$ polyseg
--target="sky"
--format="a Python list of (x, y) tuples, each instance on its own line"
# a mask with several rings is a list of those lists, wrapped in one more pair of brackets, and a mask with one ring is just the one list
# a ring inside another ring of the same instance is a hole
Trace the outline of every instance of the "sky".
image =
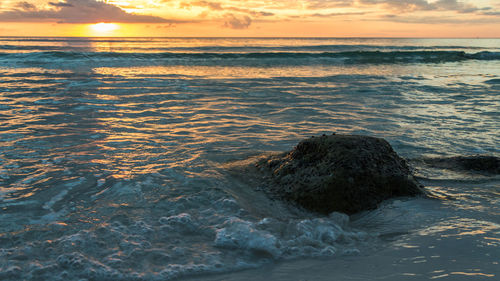
[(230, 0), (103, 0), (0, 0), (0, 36), (134, 36), (191, 37), (352, 37), (494, 37), (500, 37), (500, 0), (304, 0), (279, 0), (275, 1), (255, 0), (246, 1)]

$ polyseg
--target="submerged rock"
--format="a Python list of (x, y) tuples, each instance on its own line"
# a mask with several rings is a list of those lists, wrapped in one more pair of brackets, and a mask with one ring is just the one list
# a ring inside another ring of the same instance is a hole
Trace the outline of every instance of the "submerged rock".
[(405, 161), (396, 154), (388, 142), (379, 138), (365, 136), (345, 135), (314, 137), (301, 141), (292, 151), (260, 160), (256, 166), (267, 175), (265, 177), (269, 182), (267, 193), (294, 202), (309, 210), (325, 214), (336, 211), (351, 214), (365, 210), (376, 208), (381, 201), (394, 197), (423, 195), (427, 194), (422, 187), (413, 177)]
[(474, 156), (458, 156), (446, 158), (424, 158), (423, 161), (426, 164), (432, 167), (447, 169), (451, 170), (466, 171), (472, 171), (493, 174), (500, 174), (500, 158), (494, 156), (476, 155)]

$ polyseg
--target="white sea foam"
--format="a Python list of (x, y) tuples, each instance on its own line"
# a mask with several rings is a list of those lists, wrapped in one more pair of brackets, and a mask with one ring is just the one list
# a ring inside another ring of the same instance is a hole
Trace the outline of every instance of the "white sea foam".
[(222, 226), (224, 226), (216, 231), (216, 237), (214, 242), (217, 247), (248, 250), (257, 254), (266, 254), (276, 258), (280, 255), (280, 251), (277, 239), (272, 235), (266, 231), (257, 230), (253, 223), (236, 218), (229, 218)]

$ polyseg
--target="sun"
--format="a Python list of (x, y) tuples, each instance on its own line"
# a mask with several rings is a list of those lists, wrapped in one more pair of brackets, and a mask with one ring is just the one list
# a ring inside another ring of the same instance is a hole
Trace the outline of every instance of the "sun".
[(94, 24), (90, 26), (92, 30), (93, 31), (98, 34), (109, 34), (118, 29), (119, 27), (119, 25), (114, 23), (106, 23), (102, 22), (100, 23)]

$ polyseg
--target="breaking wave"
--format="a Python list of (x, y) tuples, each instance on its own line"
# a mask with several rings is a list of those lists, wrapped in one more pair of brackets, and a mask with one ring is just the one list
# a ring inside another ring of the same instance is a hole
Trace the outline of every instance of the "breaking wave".
[(129, 64), (150, 65), (209, 65), (264, 66), (268, 64), (277, 65), (318, 65), (361, 64), (399, 64), (422, 63), (437, 63), (458, 62), (470, 60), (500, 60), (500, 52), (483, 51), (475, 53), (468, 53), (461, 51), (391, 51), (387, 52), (377, 51), (322, 52), (318, 53), (312, 52), (280, 52), (224, 53), (216, 52), (194, 53), (165, 52), (155, 53), (94, 52), (80, 52), (44, 51), (43, 52), (21, 53), (0, 53), (0, 60), (6, 64), (11, 63), (31, 65), (35, 64), (39, 66), (45, 64), (59, 63), (63, 61), (77, 63), (91, 63), (99, 65)]

